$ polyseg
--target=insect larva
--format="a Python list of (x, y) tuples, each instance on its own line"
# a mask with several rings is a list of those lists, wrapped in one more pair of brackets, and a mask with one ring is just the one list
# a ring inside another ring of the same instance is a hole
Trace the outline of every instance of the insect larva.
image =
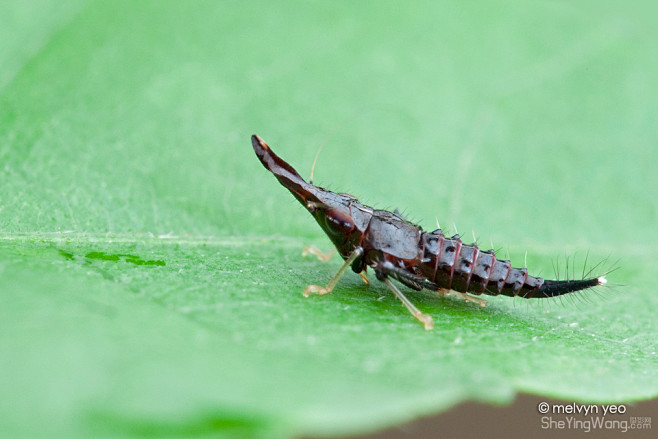
[(415, 290), (429, 289), (442, 295), (453, 294), (465, 300), (485, 306), (486, 300), (471, 296), (485, 294), (529, 298), (542, 298), (553, 297), (605, 284), (605, 277), (576, 280), (547, 280), (529, 275), (525, 268), (512, 268), (510, 261), (497, 259), (493, 250), (482, 251), (476, 244), (465, 244), (458, 235), (448, 237), (439, 229), (429, 233), (393, 212), (375, 209), (362, 204), (354, 197), (347, 194), (332, 192), (307, 182), (287, 163), (276, 155), (260, 137), (253, 135), (252, 140), (253, 148), (264, 166), (278, 179), (313, 216), (333, 243), (345, 262), (338, 272), (326, 286), (308, 285), (304, 290), (304, 295), (330, 293), (348, 266), (366, 280), (365, 274), (368, 267), (373, 269), (377, 278), (386, 284), (416, 318), (429, 330), (433, 327), (432, 317), (418, 310), (404, 295), (390, 279), (396, 280)]

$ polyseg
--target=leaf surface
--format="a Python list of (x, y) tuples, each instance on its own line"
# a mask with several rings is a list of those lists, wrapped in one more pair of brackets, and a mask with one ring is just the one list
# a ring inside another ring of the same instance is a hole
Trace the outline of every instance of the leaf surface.
[[(508, 1), (492, 12), (487, 6), (433, 2), (403, 9), (392, 4), (271, 4), (267, 2), (69, 2), (9, 3), (0, 29), (0, 197), (0, 394), (0, 432), (4, 436), (253, 436), (330, 435), (363, 432), (437, 412), (465, 400), (508, 403), (518, 391), (592, 403), (632, 401), (657, 397), (655, 261), (658, 181), (655, 171), (657, 63), (650, 44), (658, 35), (640, 4), (629, 7), (587, 2), (572, 7), (538, 3), (532, 10)], [(379, 208), (399, 209), (431, 231), (437, 221), (487, 245), (538, 275), (580, 275), (584, 263), (620, 267), (610, 275), (611, 288), (539, 304), (493, 296), (487, 308), (405, 290), (416, 305), (435, 319), (435, 330), (427, 333), (373, 276), (369, 288), (351, 272), (330, 295), (305, 299), (300, 293), (306, 284), (327, 282), (341, 264), (301, 257), (301, 248), (312, 244), (328, 251), (330, 244), (312, 219), (258, 162), (248, 140), (253, 133), (260, 135), (306, 177), (319, 146), (326, 143), (315, 168), (315, 182)]]

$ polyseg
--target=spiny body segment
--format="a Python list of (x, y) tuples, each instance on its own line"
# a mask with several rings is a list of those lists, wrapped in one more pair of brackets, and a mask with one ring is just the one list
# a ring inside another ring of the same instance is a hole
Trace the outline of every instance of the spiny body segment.
[(508, 260), (498, 260), (493, 250), (481, 250), (476, 244), (465, 244), (457, 235), (448, 237), (439, 229), (429, 233), (395, 213), (370, 207), (362, 204), (353, 196), (332, 192), (307, 182), (287, 163), (277, 156), (261, 138), (255, 135), (251, 137), (253, 147), (259, 159), (313, 216), (331, 240), (346, 263), (326, 287), (310, 285), (304, 290), (305, 295), (312, 293), (324, 294), (329, 293), (348, 265), (365, 279), (365, 272), (368, 266), (374, 270), (377, 278), (386, 283), (412, 314), (424, 324), (427, 330), (434, 326), (431, 317), (420, 312), (389, 279), (394, 279), (415, 290), (429, 289), (445, 296), (451, 290), (459, 297), (485, 306), (486, 302), (471, 295), (503, 295), (512, 297), (535, 298), (553, 297), (593, 287), (605, 283), (604, 277), (580, 280), (552, 281), (529, 275), (526, 269), (513, 268)]

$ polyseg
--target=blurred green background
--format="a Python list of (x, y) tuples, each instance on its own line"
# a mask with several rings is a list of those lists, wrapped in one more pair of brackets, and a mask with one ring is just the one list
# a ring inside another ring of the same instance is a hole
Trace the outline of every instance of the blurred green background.
[[(507, 404), (518, 391), (577, 401), (620, 403), (658, 396), (655, 289), (658, 204), (657, 141), (658, 68), (654, 3), (584, 2), (362, 2), (95, 1), (3, 2), (0, 23), (0, 389), (0, 432), (4, 436), (259, 436), (329, 435), (364, 432), (440, 411), (466, 399)], [(325, 145), (315, 169), (315, 183), (349, 193), (378, 208), (398, 209), (429, 230), (440, 224), (508, 252), (517, 267), (527, 261), (530, 272), (551, 278), (556, 264), (564, 276), (567, 256), (579, 274), (585, 261), (620, 268), (610, 276), (611, 288), (538, 304), (493, 297), (488, 308), (412, 293), (415, 304), (435, 318), (436, 330), (427, 333), (379, 282), (367, 288), (355, 274), (345, 275), (332, 295), (304, 299), (300, 292), (307, 283), (325, 283), (340, 266), (337, 258), (326, 264), (300, 254), (309, 243), (327, 250), (331, 246), (313, 220), (255, 159), (249, 135), (258, 134), (306, 177), (319, 147)]]

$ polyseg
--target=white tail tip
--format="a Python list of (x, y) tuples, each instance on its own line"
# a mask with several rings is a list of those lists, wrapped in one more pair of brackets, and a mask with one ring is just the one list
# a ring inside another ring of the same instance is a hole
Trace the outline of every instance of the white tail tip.
[(603, 276), (602, 276), (597, 279), (599, 285), (603, 285), (607, 283), (607, 279)]

